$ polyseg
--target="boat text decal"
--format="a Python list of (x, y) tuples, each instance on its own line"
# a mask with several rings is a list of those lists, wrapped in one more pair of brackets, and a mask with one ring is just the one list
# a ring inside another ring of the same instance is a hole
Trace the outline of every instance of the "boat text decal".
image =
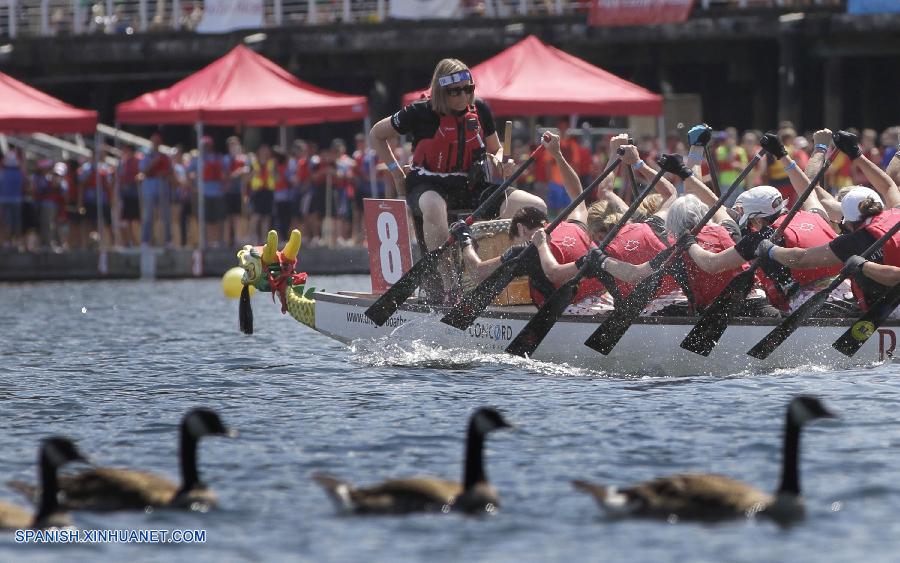
[[(897, 344), (897, 340), (895, 332), (889, 329), (878, 329), (879, 337), (879, 361), (892, 358)], [(886, 347), (886, 341), (889, 341), (889, 346)]]
[(511, 325), (490, 324), (486, 323), (476, 322), (467, 329), (468, 334), (470, 337), (494, 340), (510, 340), (513, 338)]
[[(356, 312), (347, 312), (347, 322), (365, 324), (376, 326), (371, 320), (362, 313)], [(395, 328), (405, 323), (410, 320), (398, 314), (392, 316), (385, 322), (384, 327)]]

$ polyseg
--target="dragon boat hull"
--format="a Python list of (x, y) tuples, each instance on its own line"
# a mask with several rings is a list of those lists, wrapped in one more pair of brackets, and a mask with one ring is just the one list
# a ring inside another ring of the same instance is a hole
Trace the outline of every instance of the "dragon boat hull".
[[(769, 372), (780, 369), (845, 369), (876, 365), (892, 358), (900, 327), (900, 321), (887, 322), (853, 358), (847, 358), (830, 346), (851, 324), (851, 319), (821, 319), (799, 329), (774, 353), (762, 362), (745, 353), (775, 326), (773, 319), (735, 318), (709, 357), (703, 357), (681, 349), (679, 344), (695, 322), (696, 318), (674, 317), (641, 317), (629, 330), (610, 355), (604, 356), (582, 345), (604, 317), (566, 315), (559, 320), (533, 355), (535, 360), (559, 363), (610, 373), (670, 375), (719, 375), (749, 372)], [(363, 313), (376, 297), (368, 294), (316, 292), (312, 299), (298, 298), (290, 309), (293, 316), (321, 333), (344, 343), (365, 340), (423, 341), (435, 346), (502, 353), (535, 312), (534, 306), (489, 307), (467, 330), (461, 331), (438, 321), (448, 309), (407, 302), (381, 328), (371, 322)], [(294, 312), (299, 307), (305, 310), (301, 316)]]

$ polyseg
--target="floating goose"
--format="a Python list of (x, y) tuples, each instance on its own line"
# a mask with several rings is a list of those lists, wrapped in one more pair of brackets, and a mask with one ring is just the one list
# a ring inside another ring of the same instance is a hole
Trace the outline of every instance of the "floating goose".
[(87, 461), (70, 439), (62, 437), (51, 437), (43, 440), (39, 449), (38, 461), (39, 475), (43, 490), (36, 513), (33, 514), (27, 510), (5, 502), (0, 502), (0, 529), (5, 530), (32, 528), (60, 528), (72, 525), (71, 519), (58, 503), (58, 493), (57, 472), (60, 467), (70, 461)]
[(370, 487), (358, 488), (348, 483), (324, 474), (314, 474), (313, 479), (321, 485), (340, 509), (360, 514), (403, 514), (412, 512), (461, 510), (465, 512), (493, 512), (499, 505), (499, 497), (495, 488), (488, 482), (483, 463), (483, 449), (485, 436), (493, 430), (513, 427), (493, 408), (479, 408), (471, 417), (468, 425), (463, 483), (427, 477), (390, 480)]
[(682, 474), (658, 478), (621, 490), (611, 487), (605, 487), (578, 480), (572, 482), (575, 487), (593, 495), (601, 508), (613, 515), (654, 517), (672, 520), (681, 519), (713, 521), (752, 515), (760, 513), (782, 522), (802, 517), (804, 512), (798, 473), (799, 441), (801, 427), (806, 423), (819, 418), (831, 418), (835, 416), (816, 398), (808, 396), (798, 396), (789, 403), (787, 411), (781, 482), (775, 494), (768, 494), (737, 480), (714, 474)]
[[(101, 467), (91, 469), (70, 477), (60, 477), (59, 486), (63, 494), (63, 504), (67, 509), (104, 511), (123, 510), (140, 510), (149, 507), (164, 507), (202, 510), (216, 506), (216, 496), (200, 479), (197, 467), (197, 445), (200, 438), (211, 435), (233, 436), (214, 411), (203, 407), (188, 412), (182, 420), (180, 430), (180, 456), (182, 483), (180, 487), (166, 478), (146, 472), (126, 469)], [(11, 482), (10, 486), (33, 498), (37, 492), (34, 486), (18, 482)]]

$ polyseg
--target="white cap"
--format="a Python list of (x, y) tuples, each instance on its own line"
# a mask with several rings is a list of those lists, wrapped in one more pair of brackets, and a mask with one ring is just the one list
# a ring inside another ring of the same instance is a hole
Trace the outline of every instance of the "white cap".
[(860, 203), (867, 199), (873, 199), (883, 205), (883, 201), (877, 192), (871, 188), (859, 186), (855, 186), (847, 192), (841, 201), (841, 205), (843, 216), (843, 221), (854, 222), (861, 220), (861, 213), (859, 209)]
[(746, 191), (740, 195), (736, 203), (741, 205), (742, 209), (742, 214), (739, 221), (740, 226), (744, 226), (749, 218), (754, 217), (768, 217), (779, 213), (785, 209), (785, 201), (779, 190), (771, 186), (758, 186)]
[(67, 173), (67, 165), (62, 162), (57, 162), (53, 167), (53, 172), (60, 176), (65, 176)]

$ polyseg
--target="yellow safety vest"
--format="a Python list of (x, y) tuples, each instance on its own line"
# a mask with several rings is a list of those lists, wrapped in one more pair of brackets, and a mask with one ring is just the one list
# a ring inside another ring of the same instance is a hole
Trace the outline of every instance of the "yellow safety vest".
[(274, 191), (276, 186), (277, 176), (275, 169), (275, 160), (271, 158), (266, 163), (265, 170), (261, 169), (258, 159), (253, 159), (251, 165), (252, 171), (252, 175), (250, 184), (253, 191), (257, 191), (263, 189)]

